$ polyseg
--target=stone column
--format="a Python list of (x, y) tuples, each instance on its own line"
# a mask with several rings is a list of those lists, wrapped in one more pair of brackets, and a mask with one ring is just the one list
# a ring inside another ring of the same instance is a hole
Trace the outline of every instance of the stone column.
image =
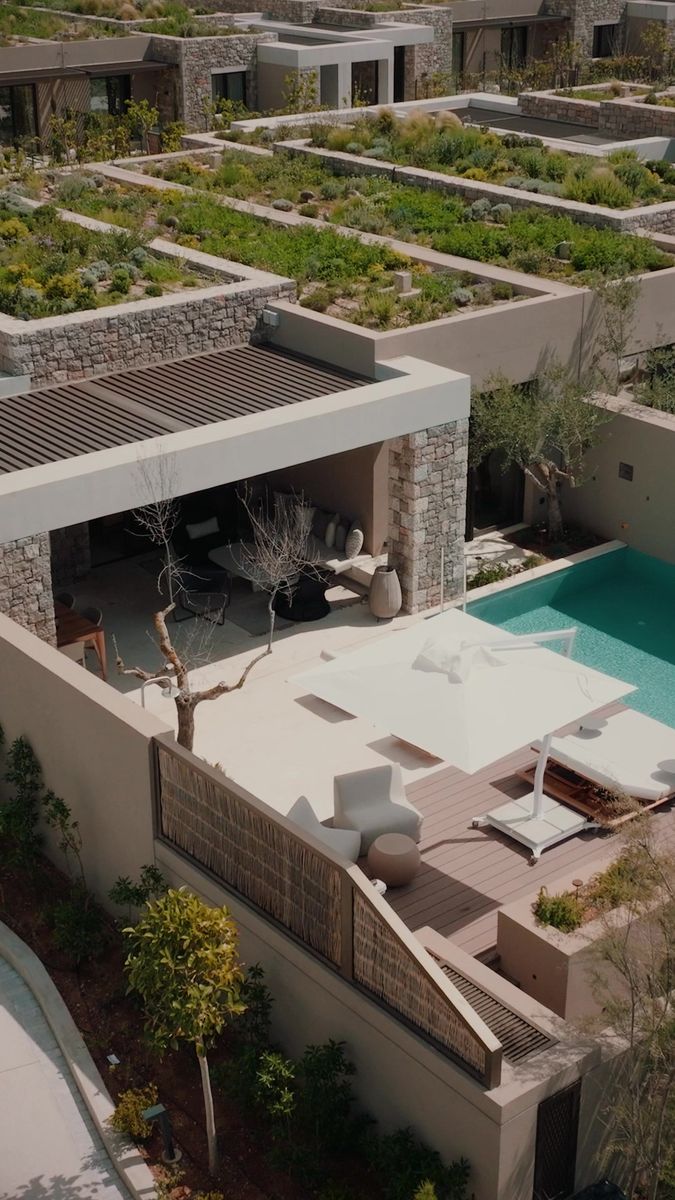
[(56, 645), (56, 637), (52, 588), (49, 534), (41, 533), (30, 537), (23, 538), (0, 545), (0, 611), (44, 640)]
[(390, 559), (398, 569), (402, 590), (404, 611), (415, 612), (437, 605), (440, 599), (440, 551), (445, 550), (445, 597), (450, 598), (460, 594), (463, 581), (463, 552), (465, 528), (468, 440), (468, 421), (464, 419), (411, 434), (392, 442), (390, 448), (389, 485), (389, 535)]
[(91, 568), (91, 553), (88, 521), (79, 524), (51, 531), (49, 535), (51, 559), (52, 586), (57, 589), (66, 587), (89, 572)]

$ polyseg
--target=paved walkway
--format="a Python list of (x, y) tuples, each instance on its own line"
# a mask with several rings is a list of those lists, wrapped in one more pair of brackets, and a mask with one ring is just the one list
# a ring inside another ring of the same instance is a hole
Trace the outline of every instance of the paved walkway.
[(97, 1134), (55, 1039), (32, 992), (8, 963), (0, 956), (0, 1200), (130, 1200), (129, 1194), (120, 1181)]

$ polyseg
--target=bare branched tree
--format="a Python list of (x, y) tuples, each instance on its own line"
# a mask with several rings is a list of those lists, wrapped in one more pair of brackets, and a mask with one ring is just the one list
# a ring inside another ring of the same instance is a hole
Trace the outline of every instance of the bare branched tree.
[(302, 496), (290, 496), (282, 502), (276, 503), (270, 512), (252, 502), (250, 493), (240, 497), (249, 519), (252, 531), (252, 542), (242, 543), (242, 562), (253, 584), (268, 594), (269, 633), (267, 650), (271, 653), (276, 616), (275, 603), (279, 595), (286, 595), (290, 604), (295, 585), (300, 575), (310, 573), (319, 578), (319, 559), (311, 550), (310, 538), (312, 509), (304, 504)]
[(593, 283), (592, 289), (599, 307), (600, 325), (596, 340), (596, 360), (593, 365), (599, 370), (601, 379), (612, 394), (617, 395), (622, 382), (623, 362), (635, 328), (636, 312), (640, 294), (640, 282), (630, 275), (618, 278), (597, 278)]
[(620, 921), (612, 911), (604, 919), (604, 934), (597, 947), (593, 978), (595, 997), (602, 1007), (600, 1022), (626, 1046), (626, 1057), (605, 1114), (609, 1135), (607, 1154), (618, 1154), (627, 1163), (629, 1200), (656, 1200), (657, 1196), (670, 1196), (675, 1177), (675, 853), (658, 847), (648, 818), (639, 818), (629, 840), (628, 868), (613, 882), (619, 887), (622, 912)]
[[(151, 470), (142, 463), (141, 468), (146, 483), (157, 497), (155, 501), (134, 511), (135, 519), (141, 530), (161, 551), (162, 560), (157, 579), (158, 593), (168, 596), (169, 603), (153, 615), (156, 640), (165, 667), (161, 675), (138, 666), (127, 667), (114, 639), (117, 671), (121, 674), (130, 675), (164, 689), (170, 681), (173, 690), (177, 716), (177, 742), (191, 751), (194, 743), (195, 709), (203, 701), (212, 700), (243, 687), (251, 671), (269, 652), (269, 648), (251, 659), (235, 683), (219, 682), (207, 688), (193, 689), (190, 672), (210, 661), (215, 625), (223, 610), (204, 611), (202, 619), (197, 619), (192, 626), (191, 635), (179, 650), (168, 630), (167, 619), (174, 610), (185, 582), (183, 562), (173, 552), (172, 538), (180, 517), (180, 502), (170, 496), (176, 490), (171, 481), (171, 462), (163, 458), (159, 465)], [(197, 572), (190, 572), (193, 578), (198, 578)]]

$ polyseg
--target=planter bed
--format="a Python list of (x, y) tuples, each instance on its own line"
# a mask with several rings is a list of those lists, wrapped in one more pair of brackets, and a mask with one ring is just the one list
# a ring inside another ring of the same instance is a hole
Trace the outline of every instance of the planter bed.
[(206, 275), (148, 251), (139, 235), (119, 230), (97, 230), (61, 218), (54, 207), (33, 205), (6, 192), (0, 199), (0, 313), (26, 320), (89, 310), (206, 285)]
[(524, 138), (518, 135), (500, 135), (473, 128), (464, 128), (454, 114), (444, 111), (435, 119), (429, 114), (414, 114), (400, 121), (385, 110), (378, 116), (368, 115), (356, 120), (351, 126), (316, 124), (312, 136), (312, 144), (321, 148), (340, 151), (401, 165), (420, 168), (516, 190), (565, 199), (585, 204), (626, 210), (675, 200), (675, 187), (667, 184), (637, 160), (634, 152), (619, 149), (600, 164), (593, 156), (548, 149), (536, 138)]
[[(490, 264), (533, 275), (583, 285), (595, 273), (613, 275), (621, 263), (629, 273), (658, 270), (672, 265), (673, 259), (646, 239), (576, 223), (569, 215), (545, 213), (531, 208), (519, 212), (484, 198), (472, 203), (431, 188), (424, 190), (375, 175), (360, 174), (358, 162), (350, 173), (337, 174), (319, 153), (302, 154), (294, 164), (282, 150), (271, 159), (247, 152), (225, 151), (221, 158), (213, 154), (177, 157), (148, 164), (147, 171), (168, 181), (224, 196), (245, 198), (264, 205), (286, 200), (298, 214), (360, 231), (428, 247), (439, 253)], [(105, 188), (102, 195), (86, 197), (94, 216), (108, 203)]]
[(65, 17), (60, 15), (38, 11), (16, 4), (3, 4), (0, 8), (0, 46), (6, 46), (25, 39), (42, 39), (54, 41), (80, 40), (95, 37), (114, 37), (122, 35), (127, 32), (123, 27), (103, 23), (96, 25), (78, 20), (77, 16)]
[[(223, 259), (296, 279), (301, 304), (347, 321), (377, 329), (400, 329), (517, 298), (510, 283), (472, 276), (470, 272), (431, 269), (423, 263), (416, 263), (384, 244), (372, 243), (303, 220), (292, 228), (274, 221), (275, 210), (269, 209), (270, 220), (220, 203), (216, 198), (191, 191), (166, 191), (160, 196), (147, 187), (106, 182), (100, 187), (84, 186), (78, 195), (77, 176), (64, 176), (68, 199), (60, 197), (58, 180), (53, 193), (58, 204), (69, 202), (76, 211), (165, 237), (190, 250), (199, 250)], [(412, 290), (399, 292), (393, 271), (412, 270)]]

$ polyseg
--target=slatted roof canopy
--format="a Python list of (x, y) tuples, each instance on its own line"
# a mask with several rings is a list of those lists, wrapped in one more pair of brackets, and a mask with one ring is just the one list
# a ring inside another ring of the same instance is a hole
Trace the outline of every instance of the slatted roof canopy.
[(142, 368), (0, 398), (0, 474), (15, 471), (197, 427), (249, 415), (372, 384), (373, 380), (268, 346), (248, 344)]

